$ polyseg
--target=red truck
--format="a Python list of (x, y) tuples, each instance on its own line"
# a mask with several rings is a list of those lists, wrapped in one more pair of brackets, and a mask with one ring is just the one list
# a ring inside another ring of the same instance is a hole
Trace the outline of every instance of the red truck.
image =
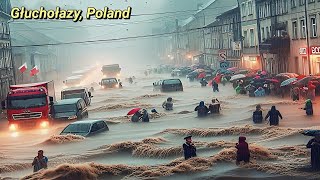
[(52, 80), (47, 82), (35, 83), (29, 84), (11, 85), (10, 90), (5, 101), (2, 101), (2, 107), (7, 110), (7, 117), (9, 124), (9, 130), (15, 131), (21, 128), (48, 128), (50, 120), (50, 108), (55, 100), (55, 93), (54, 84)]

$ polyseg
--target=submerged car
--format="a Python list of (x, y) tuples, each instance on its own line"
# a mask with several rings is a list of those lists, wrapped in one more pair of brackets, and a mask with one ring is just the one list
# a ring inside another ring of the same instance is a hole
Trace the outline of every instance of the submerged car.
[(79, 120), (84, 118), (88, 118), (88, 112), (87, 107), (84, 100), (81, 98), (74, 98), (72, 99), (66, 99), (55, 102), (52, 109), (53, 110), (52, 114), (52, 118), (56, 120)]
[(73, 134), (76, 135), (84, 136), (84, 137), (93, 135), (104, 132), (109, 130), (109, 129), (105, 121), (101, 120), (85, 120), (83, 121), (78, 121), (70, 124), (66, 127), (64, 129), (60, 134), (61, 135)]
[(183, 87), (182, 83), (180, 79), (164, 79), (166, 80), (161, 80), (154, 83), (153, 82), (154, 91), (158, 91), (160, 90), (162, 92), (179, 91), (183, 91)]
[(120, 81), (119, 81), (115, 78), (104, 78), (104, 80), (103, 78), (99, 84), (103, 89), (110, 88), (121, 88)]

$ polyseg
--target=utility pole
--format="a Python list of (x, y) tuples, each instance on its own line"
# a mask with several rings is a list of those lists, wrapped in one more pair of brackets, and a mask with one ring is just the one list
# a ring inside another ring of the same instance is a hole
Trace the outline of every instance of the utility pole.
[(206, 47), (205, 32), (205, 20), (206, 22), (205, 18), (205, 14), (203, 11), (203, 19), (204, 17), (203, 22), (204, 22), (203, 29), (203, 60), (205, 64), (206, 56)]
[(312, 72), (310, 56), (310, 49), (309, 34), (308, 18), (307, 7), (307, 0), (305, 0), (305, 19), (306, 35), (307, 51), (307, 59), (309, 67), (309, 74), (313, 73)]

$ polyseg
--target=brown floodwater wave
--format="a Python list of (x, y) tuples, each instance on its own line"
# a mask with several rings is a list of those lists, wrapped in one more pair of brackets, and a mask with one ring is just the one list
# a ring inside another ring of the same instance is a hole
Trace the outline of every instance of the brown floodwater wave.
[(189, 135), (205, 137), (213, 136), (234, 135), (243, 135), (254, 134), (258, 134), (262, 135), (263, 139), (266, 140), (272, 140), (289, 136), (297, 134), (303, 131), (303, 129), (288, 128), (284, 128), (272, 126), (264, 127), (263, 128), (255, 127), (251, 125), (247, 125), (243, 126), (240, 126), (242, 127), (237, 126), (225, 128), (208, 128), (204, 129), (204, 128), (182, 129), (167, 129), (161, 132), (161, 134), (168, 133), (182, 135)]
[[(218, 154), (208, 157), (198, 157), (185, 160), (182, 158), (178, 158), (166, 164), (154, 166), (139, 166), (117, 165), (108, 165), (92, 163), (76, 164), (63, 164), (51, 169), (45, 170), (23, 178), (24, 179), (92, 179), (101, 178), (107, 176), (117, 176), (141, 178), (154, 178), (176, 174), (198, 172), (209, 170), (209, 168), (220, 162), (234, 162), (236, 155), (236, 147), (230, 147), (228, 148), (223, 148)], [(255, 169), (266, 172), (292, 176), (301, 176), (300, 167), (308, 163), (307, 158), (301, 158), (301, 160), (296, 160), (290, 156), (283, 156), (281, 161), (272, 161), (280, 158), (274, 153), (288, 150), (291, 151), (293, 147), (284, 147), (276, 149), (268, 149), (264, 147), (252, 144), (250, 144), (249, 147), (251, 155), (251, 163), (239, 165), (245, 168)], [(131, 143), (112, 145), (113, 149), (118, 149), (119, 147), (132, 146)], [(319, 173), (306, 172), (301, 173), (312, 177), (319, 177)], [(231, 146), (230, 142), (225, 143), (219, 142), (214, 146)]]
[(13, 172), (18, 170), (30, 168), (32, 167), (31, 163), (14, 163), (12, 164), (0, 164), (0, 174), (2, 173)]
[(42, 144), (61, 144), (66, 143), (77, 142), (81, 141), (85, 139), (85, 137), (77, 135), (69, 134), (65, 135), (54, 135), (52, 136), (48, 139), (41, 143)]
[(146, 99), (159, 97), (163, 97), (165, 95), (161, 94), (146, 94), (138, 97), (132, 98), (137, 100)]
[(152, 106), (151, 104), (135, 103), (121, 103), (119, 104), (111, 104), (107, 105), (92, 109), (89, 109), (89, 111), (96, 112), (112, 110), (122, 109), (131, 108), (137, 108), (135, 107), (144, 108), (151, 108)]

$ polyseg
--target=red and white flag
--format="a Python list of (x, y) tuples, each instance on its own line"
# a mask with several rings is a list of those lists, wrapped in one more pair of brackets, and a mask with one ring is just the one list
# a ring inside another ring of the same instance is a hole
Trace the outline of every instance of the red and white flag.
[(39, 72), (39, 70), (37, 66), (36, 66), (30, 70), (30, 75), (33, 76), (37, 75)]
[(27, 63), (24, 63), (23, 65), (18, 68), (21, 73), (24, 73), (27, 69)]

